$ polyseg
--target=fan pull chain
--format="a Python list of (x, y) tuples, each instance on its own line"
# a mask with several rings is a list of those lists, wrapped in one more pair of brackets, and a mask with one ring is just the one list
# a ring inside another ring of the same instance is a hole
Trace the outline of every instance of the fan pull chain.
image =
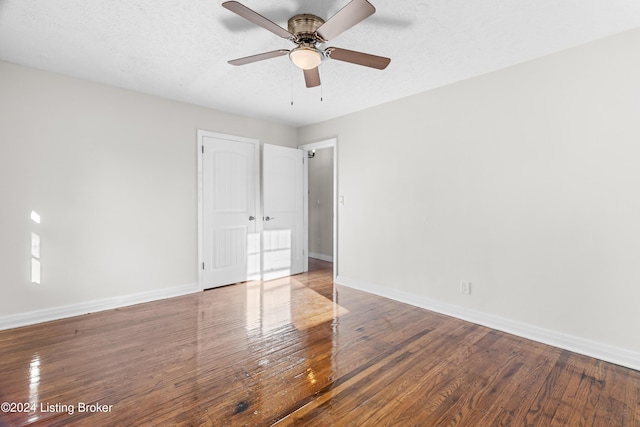
[[(324, 79), (322, 68), (323, 67), (318, 67), (318, 70), (320, 75), (320, 79), (321, 83)], [(324, 85), (322, 84), (320, 84), (321, 93), (320, 100), (322, 103), (323, 101), (323, 89)]]
[(291, 99), (290, 103), (292, 107), (294, 104), (294, 95), (293, 90), (294, 92), (293, 85), (293, 75), (294, 75), (293, 71), (293, 67), (290, 67), (290, 83), (291, 89), (290, 93), (291, 95)]

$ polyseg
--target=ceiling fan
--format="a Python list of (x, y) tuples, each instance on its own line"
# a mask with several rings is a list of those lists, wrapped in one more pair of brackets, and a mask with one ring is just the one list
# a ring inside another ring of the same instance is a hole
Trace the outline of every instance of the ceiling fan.
[(288, 31), (237, 1), (228, 1), (221, 3), (223, 7), (279, 36), (294, 42), (298, 46), (290, 50), (282, 49), (231, 60), (229, 64), (239, 66), (288, 54), (292, 62), (304, 72), (305, 83), (308, 88), (320, 86), (320, 76), (318, 68), (322, 61), (328, 58), (382, 70), (386, 68), (390, 62), (389, 58), (369, 54), (335, 47), (328, 47), (322, 50), (318, 47), (342, 33), (373, 14), (375, 10), (374, 6), (366, 0), (353, 0), (326, 21), (319, 17), (311, 14), (298, 14), (288, 19)]

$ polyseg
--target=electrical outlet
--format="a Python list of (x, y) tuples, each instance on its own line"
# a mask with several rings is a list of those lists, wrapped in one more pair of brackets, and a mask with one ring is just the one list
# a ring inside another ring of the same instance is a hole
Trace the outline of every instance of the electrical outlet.
[(461, 281), (460, 284), (460, 291), (462, 294), (469, 295), (471, 294), (471, 282), (467, 281)]

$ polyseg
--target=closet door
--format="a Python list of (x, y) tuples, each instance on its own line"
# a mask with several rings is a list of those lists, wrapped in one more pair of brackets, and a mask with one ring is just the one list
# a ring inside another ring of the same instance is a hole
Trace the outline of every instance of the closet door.
[(258, 165), (259, 151), (258, 141), (203, 132), (200, 136), (202, 149), (202, 229), (201, 233), (202, 271), (201, 279), (205, 289), (260, 278), (260, 231), (258, 227), (259, 185)]
[(304, 187), (303, 174), (304, 150), (280, 146), (264, 144), (263, 151), (263, 236), (263, 279), (268, 280), (304, 272), (304, 200), (303, 193)]

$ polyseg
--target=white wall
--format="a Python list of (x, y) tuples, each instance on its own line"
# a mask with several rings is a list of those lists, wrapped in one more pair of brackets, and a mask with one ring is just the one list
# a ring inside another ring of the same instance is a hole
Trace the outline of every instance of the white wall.
[[(0, 324), (11, 325), (13, 315), (36, 312), (51, 310), (107, 299), (113, 306), (133, 295), (161, 295), (193, 288), (197, 281), (197, 253), (196, 130), (201, 129), (255, 138), (267, 143), (297, 146), (297, 133), (295, 129), (79, 80), (0, 61), (0, 287)], [(33, 230), (41, 235), (42, 285), (30, 284), (30, 234)], [(32, 209), (42, 216), (42, 224), (36, 225), (28, 218)]]
[(309, 246), (309, 255), (315, 257), (326, 260), (332, 260), (333, 254), (333, 147), (329, 148), (317, 149), (314, 157), (308, 160), (309, 192), (308, 202)]
[[(513, 67), (299, 130), (300, 144), (338, 136), (339, 195), (344, 197), (344, 205), (339, 207), (339, 263), (343, 282), (427, 305), (431, 303), (529, 329), (589, 345), (605, 347), (630, 355), (630, 365), (640, 366), (640, 341), (638, 337), (640, 289), (640, 57), (640, 30), (635, 30)], [(458, 289), (460, 280), (472, 281), (472, 296), (462, 295)]]

